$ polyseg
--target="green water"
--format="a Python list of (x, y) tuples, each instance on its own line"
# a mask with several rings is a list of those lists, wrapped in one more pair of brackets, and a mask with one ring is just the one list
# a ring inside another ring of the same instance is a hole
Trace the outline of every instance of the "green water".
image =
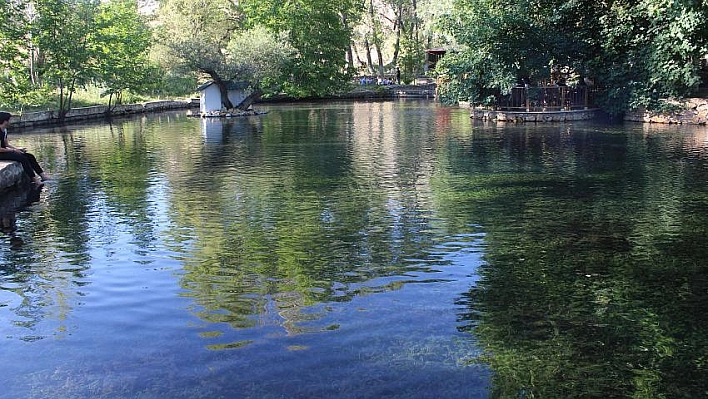
[(1, 203), (4, 233), (0, 245), (0, 398), (695, 398), (708, 396), (708, 268), (704, 243), (708, 237), (708, 128), (632, 124), (611, 126), (588, 122), (539, 125), (488, 124), (471, 121), (467, 111), (424, 101), (385, 102), (314, 103), (262, 106), (268, 115), (231, 120), (191, 118), (178, 111), (92, 125), (9, 133), (14, 144), (29, 147), (56, 178), (38, 192), (15, 192)]

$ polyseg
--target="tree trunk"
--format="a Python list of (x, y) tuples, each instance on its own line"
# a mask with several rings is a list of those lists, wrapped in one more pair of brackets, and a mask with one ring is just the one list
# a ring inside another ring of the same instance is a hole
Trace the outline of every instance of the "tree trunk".
[(394, 28), (396, 35), (394, 46), (394, 51), (393, 55), (392, 64), (398, 65), (398, 59), (400, 51), (401, 34), (403, 29), (403, 6), (401, 5), (397, 11), (398, 13), (396, 17), (396, 22)]
[(73, 93), (75, 85), (75, 79), (72, 79), (68, 86), (63, 78), (59, 78), (59, 102), (58, 119), (63, 122), (65, 118), (71, 109), (71, 105)]
[(211, 69), (202, 68), (200, 71), (209, 75), (212, 79), (219, 89), (221, 98), (222, 107), (227, 110), (233, 108), (233, 105), (228, 96), (228, 82), (224, 81), (219, 74), (215, 71)]
[(375, 43), (375, 49), (377, 54), (378, 60), (378, 76), (383, 78), (384, 74), (384, 68), (383, 57), (380, 45), (377, 43)]
[(369, 15), (371, 23), (372, 31), (372, 39), (375, 50), (377, 54), (378, 60), (378, 76), (383, 77), (384, 68), (383, 67), (383, 58), (381, 48), (381, 40), (379, 36), (380, 32), (377, 26), (378, 21), (376, 19), (374, 8), (374, 4), (373, 0), (369, 1)]
[(354, 58), (352, 49), (353, 45), (353, 41), (352, 43), (351, 40), (347, 48), (346, 54), (346, 58), (349, 70), (356, 70), (357, 66), (354, 63)]
[(229, 84), (225, 82), (219, 78), (218, 80), (214, 80), (215, 83), (219, 89), (221, 97), (221, 101), (223, 108), (227, 110), (233, 108), (233, 105), (228, 96), (228, 90), (227, 85)]
[(371, 50), (368, 38), (365, 38), (364, 45), (365, 45), (367, 62), (367, 67), (370, 74), (374, 73), (373, 63), (371, 54)]
[(365, 64), (361, 59), (357, 50), (356, 44), (352, 46), (353, 53), (356, 58), (357, 65), (357, 69), (360, 68)]
[(247, 111), (252, 104), (260, 99), (263, 94), (263, 91), (259, 89), (255, 89), (252, 93), (247, 96), (241, 103), (236, 106), (236, 108), (242, 111)]
[[(353, 70), (357, 68), (354, 64), (352, 48), (353, 44), (353, 42), (350, 38), (349, 43), (348, 47), (347, 45), (346, 57), (346, 61), (348, 65), (349, 70)], [(347, 16), (345, 12), (341, 16), (342, 21), (343, 25), (347, 31), (349, 29)]]

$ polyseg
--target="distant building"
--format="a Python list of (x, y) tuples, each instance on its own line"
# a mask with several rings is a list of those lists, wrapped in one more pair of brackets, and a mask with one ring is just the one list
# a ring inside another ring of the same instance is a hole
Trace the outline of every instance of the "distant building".
[[(221, 93), (217, 85), (212, 80), (196, 88), (200, 95), (200, 113), (205, 114), (213, 112), (218, 112), (223, 110)], [(230, 82), (227, 87), (228, 97), (234, 107), (240, 104), (247, 96), (246, 90), (248, 86), (248, 82)]]
[(436, 66), (438, 61), (444, 57), (447, 51), (443, 48), (430, 48), (425, 50), (426, 56), (425, 71), (426, 73), (431, 70), (434, 70)]

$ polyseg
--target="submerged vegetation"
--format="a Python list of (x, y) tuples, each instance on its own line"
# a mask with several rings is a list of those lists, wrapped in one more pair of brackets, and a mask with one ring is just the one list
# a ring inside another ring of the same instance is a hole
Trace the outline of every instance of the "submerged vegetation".
[(442, 208), (453, 215), (463, 210), (472, 210), (471, 218), (485, 227), (485, 261), (480, 281), (467, 295), (469, 321), (485, 352), (477, 359), (493, 368), (491, 398), (704, 398), (708, 388), (706, 305), (708, 301), (708, 276), (704, 259), (708, 254), (700, 242), (706, 237), (706, 218), (700, 211), (708, 202), (704, 181), (706, 172), (692, 167), (703, 164), (700, 153), (683, 132), (649, 135), (594, 129), (584, 132), (576, 127), (560, 133), (544, 132), (539, 128), (518, 129), (515, 135), (508, 126), (498, 138), (479, 128), (468, 144), (461, 140), (452, 156), (451, 176), (445, 176), (446, 191)]

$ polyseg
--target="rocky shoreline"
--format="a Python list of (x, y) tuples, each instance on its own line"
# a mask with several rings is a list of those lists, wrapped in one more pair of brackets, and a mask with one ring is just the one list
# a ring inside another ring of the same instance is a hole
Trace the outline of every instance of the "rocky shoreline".
[(689, 98), (682, 101), (673, 101), (669, 103), (677, 109), (677, 111), (661, 113), (648, 111), (644, 109), (640, 109), (629, 112), (625, 115), (625, 121), (649, 123), (676, 124), (708, 125), (708, 98)]

